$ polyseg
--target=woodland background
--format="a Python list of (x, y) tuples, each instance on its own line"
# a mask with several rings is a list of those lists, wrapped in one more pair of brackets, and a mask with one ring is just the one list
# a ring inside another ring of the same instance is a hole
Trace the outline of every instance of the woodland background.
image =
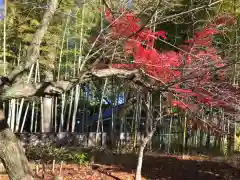
[[(239, 106), (239, 22), (240, 2), (236, 0), (213, 1), (209, 0), (185, 0), (133, 1), (65, 0), (8, 1), (3, 5), (5, 16), (0, 22), (0, 82), (1, 116), (8, 125), (8, 132), (14, 132), (23, 143), (28, 159), (41, 159), (45, 156), (55, 161), (59, 154), (49, 155), (55, 149), (70, 147), (81, 149), (90, 148), (100, 148), (115, 154), (138, 153), (138, 165), (135, 178), (140, 180), (142, 159), (145, 152), (158, 152), (178, 155), (187, 154), (197, 155), (202, 154), (214, 156), (229, 157), (240, 151)], [(77, 158), (71, 158), (79, 161), (85, 161), (85, 153), (79, 153)], [(47, 149), (45, 154), (37, 155), (36, 151)], [(12, 169), (5, 166), (10, 178)], [(6, 130), (5, 124), (1, 129)], [(71, 154), (67, 149), (66, 154)], [(3, 149), (8, 146), (4, 144)]]

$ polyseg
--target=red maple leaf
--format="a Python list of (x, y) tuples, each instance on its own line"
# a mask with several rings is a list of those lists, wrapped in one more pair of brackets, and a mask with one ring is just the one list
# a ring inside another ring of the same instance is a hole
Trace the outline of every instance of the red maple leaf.
[[(186, 74), (191, 74), (192, 77), (196, 77), (191, 80), (192, 87), (181, 89), (179, 85), (173, 86), (173, 90), (177, 93), (176, 96), (181, 100), (171, 100), (172, 105), (185, 109), (190, 107), (191, 105), (183, 102), (190, 97), (196, 97), (198, 103), (203, 103), (207, 105), (223, 106), (225, 102), (223, 101), (214, 100), (211, 93), (199, 87), (200, 87), (212, 82), (211, 71), (212, 65), (216, 67), (222, 67), (224, 64), (220, 56), (217, 55), (217, 51), (214, 47), (212, 42), (213, 40), (213, 36), (221, 32), (215, 28), (214, 23), (212, 23), (207, 25), (201, 30), (195, 33), (192, 39), (185, 41), (185, 44), (181, 46), (186, 52), (167, 51), (161, 52), (153, 47), (156, 39), (161, 38), (166, 39), (166, 32), (162, 31), (153, 32), (150, 28), (141, 28), (140, 19), (136, 17), (134, 13), (126, 12), (122, 12), (121, 16), (115, 19), (113, 17), (110, 11), (105, 12), (106, 19), (111, 23), (111, 30), (114, 38), (129, 38), (125, 41), (124, 48), (124, 52), (126, 56), (132, 56), (134, 60), (132, 64), (113, 64), (112, 66), (116, 68), (123, 68), (127, 69), (142, 68), (145, 72), (147, 74), (159, 80), (160, 84), (172, 82), (182, 77)], [(226, 24), (231, 24), (233, 20), (222, 16), (221, 18), (216, 19), (215, 25)], [(221, 72), (219, 77), (224, 78), (224, 72)], [(191, 88), (195, 89), (193, 92)]]

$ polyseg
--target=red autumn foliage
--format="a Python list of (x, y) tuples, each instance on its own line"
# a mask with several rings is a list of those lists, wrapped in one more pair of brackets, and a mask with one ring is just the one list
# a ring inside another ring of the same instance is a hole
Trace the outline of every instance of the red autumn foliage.
[[(234, 19), (229, 16), (218, 17), (213, 23), (208, 24), (201, 30), (195, 33), (192, 39), (185, 41), (185, 44), (180, 47), (185, 51), (165, 51), (161, 52), (153, 47), (156, 39), (161, 38), (166, 39), (166, 32), (162, 31), (153, 32), (148, 28), (141, 28), (140, 19), (136, 17), (134, 13), (128, 12), (122, 12), (121, 16), (115, 19), (113, 17), (110, 11), (106, 11), (105, 16), (111, 25), (112, 38), (126, 38), (124, 46), (124, 52), (126, 56), (132, 56), (134, 60), (132, 64), (113, 64), (112, 66), (116, 68), (121, 68), (130, 69), (139, 68), (143, 69), (146, 74), (158, 79), (161, 85), (171, 83), (175, 84), (170, 89), (176, 92), (176, 99), (171, 100), (171, 104), (184, 109), (193, 107), (188, 103), (184, 103), (184, 100), (191, 98), (195, 100), (194, 104), (199, 104), (203, 103), (207, 105), (222, 107), (228, 103), (226, 101), (215, 98), (213, 94), (204, 88), (213, 82), (211, 73), (213, 68), (217, 68), (224, 66), (223, 60), (221, 59), (213, 45), (213, 36), (221, 32), (215, 26), (234, 24)], [(219, 79), (223, 80), (225, 73), (220, 71), (218, 73)], [(180, 88), (183, 84), (186, 88)]]

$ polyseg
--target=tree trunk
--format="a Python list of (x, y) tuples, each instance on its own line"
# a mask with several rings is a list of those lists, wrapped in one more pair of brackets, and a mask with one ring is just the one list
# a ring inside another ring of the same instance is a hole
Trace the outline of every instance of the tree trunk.
[(5, 119), (3, 113), (3, 111), (0, 111), (0, 142), (1, 140), (0, 147), (0, 157), (3, 164), (10, 179), (11, 180), (32, 180), (34, 179), (32, 173), (32, 171), (28, 163), (28, 161), (24, 153), (24, 152), (23, 148), (19, 142), (19, 141), (15, 136), (11, 129), (9, 127), (6, 120)]
[(146, 136), (143, 140), (141, 146), (139, 148), (138, 160), (136, 172), (135, 176), (135, 180), (141, 180), (141, 174), (142, 164), (144, 152), (144, 150), (147, 144), (152, 138), (153, 134), (155, 133), (158, 122), (162, 119), (161, 118), (157, 118), (159, 119), (156, 119), (153, 125), (153, 126), (152, 130), (148, 132)]

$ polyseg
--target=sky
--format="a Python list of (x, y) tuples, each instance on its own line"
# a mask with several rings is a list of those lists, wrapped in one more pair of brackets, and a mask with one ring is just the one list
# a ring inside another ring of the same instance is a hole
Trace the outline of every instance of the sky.
[(4, 0), (0, 0), (0, 20), (4, 19), (4, 6), (5, 8), (4, 4)]

